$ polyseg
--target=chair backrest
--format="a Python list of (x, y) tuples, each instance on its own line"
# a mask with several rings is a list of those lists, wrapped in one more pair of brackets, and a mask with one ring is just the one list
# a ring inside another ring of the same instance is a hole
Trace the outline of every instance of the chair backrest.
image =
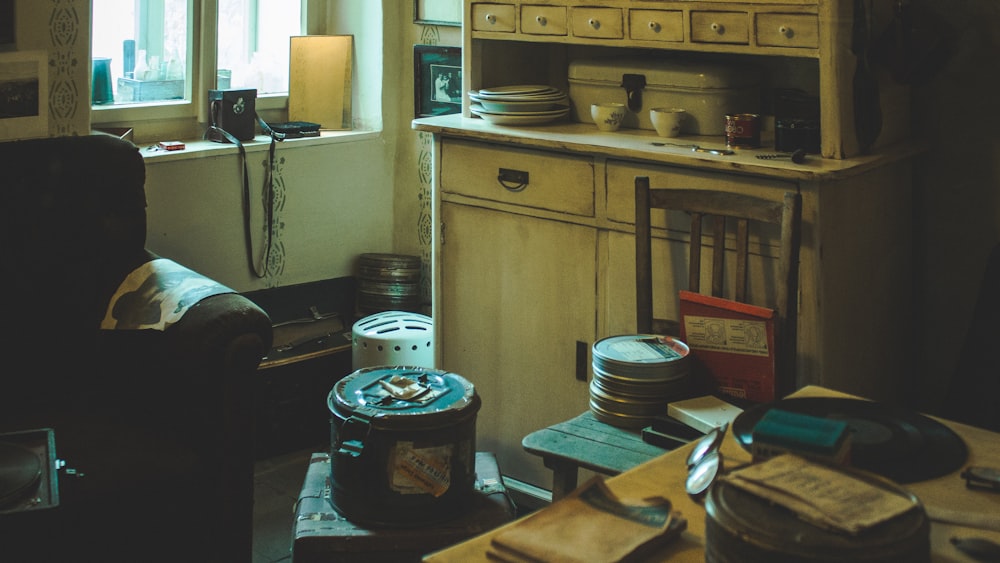
[[(689, 250), (688, 291), (701, 293), (703, 234), (702, 223), (704, 218), (711, 217), (711, 295), (747, 304), (750, 223), (774, 224), (780, 228), (778, 279), (775, 284), (776, 298), (772, 307), (776, 310), (775, 335), (777, 374), (776, 389), (780, 397), (795, 389), (794, 366), (795, 362), (798, 277), (798, 258), (801, 236), (801, 195), (788, 191), (780, 202), (743, 194), (703, 189), (651, 188), (648, 176), (635, 177), (635, 224), (637, 329), (640, 334), (670, 332), (669, 328), (678, 326), (677, 321), (654, 320), (653, 297), (652, 210), (657, 209), (683, 211), (690, 215), (690, 245)], [(735, 287), (729, 296), (724, 285), (727, 220), (735, 225), (736, 270), (733, 276)], [(754, 303), (765, 307), (770, 304)]]

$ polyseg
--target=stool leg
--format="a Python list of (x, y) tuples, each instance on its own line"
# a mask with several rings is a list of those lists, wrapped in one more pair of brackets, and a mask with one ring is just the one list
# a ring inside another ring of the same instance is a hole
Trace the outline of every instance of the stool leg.
[(544, 464), (553, 471), (552, 500), (554, 502), (564, 497), (571, 492), (577, 487), (578, 477), (578, 468), (576, 464), (563, 460), (549, 458), (544, 460)]

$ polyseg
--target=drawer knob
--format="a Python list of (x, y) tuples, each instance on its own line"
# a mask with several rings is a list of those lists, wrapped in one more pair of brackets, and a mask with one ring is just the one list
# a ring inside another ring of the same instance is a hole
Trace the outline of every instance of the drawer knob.
[(658, 22), (654, 21), (650, 21), (648, 24), (649, 29), (654, 32), (658, 33), (661, 29), (661, 25)]
[(537, 23), (541, 26), (546, 26), (547, 24), (547, 18), (541, 15), (535, 17)]
[(721, 35), (725, 32), (724, 26), (723, 25), (716, 22), (712, 22), (709, 26), (711, 30)]
[(529, 182), (529, 172), (510, 169), (500, 168), (498, 174), (498, 181), (506, 190), (513, 192), (519, 192), (524, 190), (527, 186)]
[(495, 24), (497, 20), (496, 14), (488, 13), (485, 16), (485, 20), (490, 24)]
[(787, 38), (792, 38), (793, 32), (791, 28), (785, 25), (781, 25), (778, 30), (779, 34)]
[(594, 18), (589, 18), (588, 22), (591, 27), (596, 30), (600, 29), (601, 26), (600, 21)]

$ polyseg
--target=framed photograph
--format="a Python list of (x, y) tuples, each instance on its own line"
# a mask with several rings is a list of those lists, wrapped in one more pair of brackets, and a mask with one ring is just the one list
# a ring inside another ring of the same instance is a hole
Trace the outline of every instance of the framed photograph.
[(461, 48), (448, 46), (414, 45), (414, 85), (415, 113), (416, 117), (424, 117), (460, 113), (462, 106), (462, 83)]
[(414, 22), (422, 24), (432, 25), (461, 26), (462, 18), (462, 0), (414, 0)]
[(47, 53), (43, 51), (16, 51), (0, 53), (0, 140), (11, 140), (41, 137), (48, 134), (48, 96)]

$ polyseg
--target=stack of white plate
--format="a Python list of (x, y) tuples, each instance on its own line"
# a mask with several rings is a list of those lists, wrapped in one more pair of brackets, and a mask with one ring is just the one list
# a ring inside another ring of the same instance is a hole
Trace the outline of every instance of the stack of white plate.
[(649, 425), (654, 417), (664, 415), (669, 402), (689, 397), (691, 387), (691, 361), (689, 348), (684, 342), (669, 336), (639, 334), (608, 337), (596, 342), (592, 349), (594, 377), (590, 386), (590, 408), (596, 419), (616, 426), (628, 428), (639, 428)]
[(512, 85), (469, 91), (469, 98), (473, 103), (470, 108), (471, 112), (493, 124), (506, 125), (530, 125), (550, 122), (566, 116), (569, 112), (568, 97), (565, 92), (553, 87), (541, 85)]

